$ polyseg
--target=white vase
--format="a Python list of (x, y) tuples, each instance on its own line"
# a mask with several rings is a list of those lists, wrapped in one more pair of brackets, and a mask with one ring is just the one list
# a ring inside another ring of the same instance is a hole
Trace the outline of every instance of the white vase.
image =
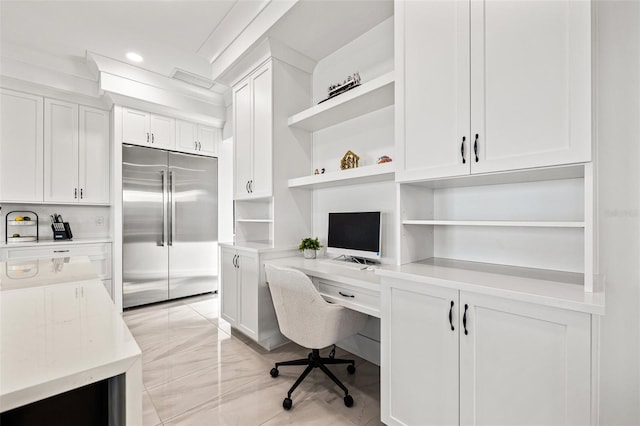
[(316, 257), (316, 250), (312, 249), (304, 249), (303, 252), (304, 258), (307, 259), (315, 259)]

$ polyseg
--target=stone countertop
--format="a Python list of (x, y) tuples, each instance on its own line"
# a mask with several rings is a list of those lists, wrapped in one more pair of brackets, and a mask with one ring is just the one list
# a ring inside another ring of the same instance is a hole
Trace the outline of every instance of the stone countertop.
[(65, 258), (25, 260), (0, 262), (0, 413), (12, 409), (126, 372), (127, 406), (127, 420), (141, 420), (141, 351), (94, 271), (88, 258), (81, 256)]

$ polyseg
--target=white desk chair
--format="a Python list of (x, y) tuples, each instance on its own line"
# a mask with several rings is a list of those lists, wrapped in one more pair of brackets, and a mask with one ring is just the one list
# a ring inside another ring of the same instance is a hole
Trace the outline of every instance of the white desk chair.
[(308, 365), (290, 389), (282, 405), (287, 410), (292, 407), (291, 394), (310, 372), (313, 368), (319, 368), (337, 384), (345, 393), (344, 402), (347, 407), (353, 406), (353, 398), (349, 395), (348, 390), (336, 376), (324, 364), (351, 364), (346, 368), (349, 374), (355, 374), (355, 360), (337, 359), (333, 357), (334, 351), (326, 358), (320, 357), (319, 350), (357, 333), (362, 330), (367, 319), (367, 315), (325, 301), (305, 274), (297, 270), (266, 265), (265, 269), (268, 283), (280, 329), (283, 335), (298, 344), (312, 350), (307, 358), (276, 363), (270, 373), (272, 377), (277, 378), (279, 366), (300, 365)]

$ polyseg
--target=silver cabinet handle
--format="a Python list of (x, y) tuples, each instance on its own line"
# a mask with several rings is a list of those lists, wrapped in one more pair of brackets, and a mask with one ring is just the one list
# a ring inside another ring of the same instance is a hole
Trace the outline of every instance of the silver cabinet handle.
[(80, 191), (80, 199), (83, 199), (83, 188), (81, 188)]
[(247, 181), (245, 187), (248, 194), (249, 192), (249, 186), (248, 188), (249, 184), (249, 181)]
[(353, 298), (356, 296), (349, 294), (344, 293), (340, 291), (338, 292), (341, 296), (346, 297)]
[(169, 227), (168, 245), (171, 246), (173, 245), (174, 221), (175, 205), (175, 201), (173, 195), (174, 189), (173, 172), (169, 170), (169, 204), (170, 208), (169, 223)]
[(201, 146), (201, 142), (198, 142), (199, 150), (200, 152), (202, 150)]
[(151, 143), (154, 143), (154, 135), (152, 132), (151, 137)]
[(194, 148), (196, 151), (198, 147), (197, 142), (198, 141), (194, 141)]
[(253, 193), (253, 180), (250, 180), (249, 183), (249, 192), (252, 193)]
[(150, 136), (148, 131), (146, 134), (146, 142), (149, 143), (149, 136)]
[(78, 189), (76, 188), (74, 188), (74, 199), (77, 199), (78, 193)]
[(66, 253), (70, 251), (71, 250), (55, 250), (52, 252), (57, 253)]
[(165, 197), (166, 190), (165, 173), (164, 171), (160, 171), (161, 177), (162, 202), (162, 223), (161, 240), (160, 245), (165, 247), (165, 237), (166, 217), (166, 211), (167, 207)]

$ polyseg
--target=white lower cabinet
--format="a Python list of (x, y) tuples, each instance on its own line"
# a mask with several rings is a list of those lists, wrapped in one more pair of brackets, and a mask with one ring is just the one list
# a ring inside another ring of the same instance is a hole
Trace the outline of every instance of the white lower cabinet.
[(91, 262), (97, 276), (102, 282), (105, 288), (113, 300), (112, 275), (112, 264), (111, 243), (78, 243), (74, 244), (66, 243), (52, 243), (48, 244), (39, 242), (37, 246), (31, 246), (0, 249), (0, 261), (9, 261), (26, 259), (51, 258), (53, 264), (63, 268), (65, 263), (62, 258), (76, 256), (87, 256)]
[(448, 288), (400, 280), (384, 280), (382, 297), (382, 357), (381, 382), (382, 421), (390, 425), (590, 425), (591, 318), (589, 314), (471, 293)]
[(280, 332), (269, 290), (266, 283), (264, 270), (260, 253), (253, 251), (245, 251), (227, 248), (221, 248), (221, 273), (220, 280), (221, 302), (221, 315), (231, 326), (269, 350), (287, 341)]

